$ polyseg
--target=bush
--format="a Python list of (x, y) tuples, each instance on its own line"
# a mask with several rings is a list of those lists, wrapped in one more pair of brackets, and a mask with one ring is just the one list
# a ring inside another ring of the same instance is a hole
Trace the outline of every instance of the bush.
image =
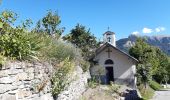
[(149, 85), (152, 89), (156, 90), (160, 90), (161, 89), (161, 85), (158, 83), (154, 81), (149, 81)]
[(58, 68), (53, 76), (51, 82), (52, 80), (52, 93), (54, 97), (58, 97), (57, 96), (60, 92), (64, 90), (69, 83), (68, 80), (68, 76), (70, 72), (71, 72), (74, 67), (74, 63), (69, 60), (71, 59), (67, 58), (62, 62), (60, 63), (60, 67), (58, 67)]
[(3, 64), (5, 63), (6, 57), (4, 57), (4, 56), (0, 54), (0, 69), (1, 69)]
[(46, 60), (54, 62), (58, 61), (56, 62), (58, 62), (62, 61), (68, 57), (73, 60), (75, 59), (77, 60), (81, 58), (80, 52), (79, 49), (75, 48), (72, 44), (68, 43), (65, 42), (61, 40), (54, 37), (52, 37), (46, 34), (40, 33), (43, 35), (39, 38), (41, 38), (42, 41), (43, 39), (43, 45), (41, 49), (40, 50), (40, 58)]
[(93, 76), (92, 78), (88, 79), (88, 86), (91, 88), (96, 88), (99, 84), (100, 83), (98, 79), (97, 78)]
[(36, 37), (30, 38), (32, 34), (27, 33), (22, 30), (23, 29), (15, 28), (17, 29), (13, 29), (12, 33), (10, 33), (2, 34), (0, 37), (0, 52), (3, 53), (4, 56), (13, 58), (14, 59), (22, 60), (24, 59), (28, 59), (32, 57), (34, 57), (38, 54), (36, 52), (39, 48), (38, 44), (33, 40), (38, 37)]
[(85, 61), (81, 61), (81, 67), (83, 71), (84, 72), (88, 71), (90, 66), (89, 62)]
[(148, 86), (147, 87), (146, 89), (145, 86), (142, 84), (141, 83), (139, 87), (138, 85), (138, 88), (140, 92), (143, 99), (144, 100), (148, 100), (152, 98), (154, 94), (154, 90)]
[(111, 93), (118, 93), (118, 91), (120, 88), (120, 86), (116, 84), (115, 84), (112, 82), (110, 82), (110, 88), (109, 89)]

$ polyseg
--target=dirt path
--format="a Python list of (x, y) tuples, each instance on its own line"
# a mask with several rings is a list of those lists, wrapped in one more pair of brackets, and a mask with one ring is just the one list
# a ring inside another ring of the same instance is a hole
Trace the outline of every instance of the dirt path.
[(155, 93), (153, 97), (154, 98), (150, 100), (170, 100), (170, 90), (165, 90), (163, 91), (155, 91)]
[(116, 94), (111, 93), (108, 91), (108, 87), (106, 86), (99, 86), (95, 88), (94, 89), (90, 88), (85, 92), (80, 100), (120, 100), (120, 97)]

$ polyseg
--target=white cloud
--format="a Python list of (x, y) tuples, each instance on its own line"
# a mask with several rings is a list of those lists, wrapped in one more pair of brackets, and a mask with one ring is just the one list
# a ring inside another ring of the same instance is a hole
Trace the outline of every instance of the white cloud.
[(152, 33), (154, 31), (152, 29), (148, 28), (144, 27), (146, 28), (143, 28), (142, 32), (145, 33)]
[(137, 31), (135, 31), (130, 34), (134, 35), (138, 35), (140, 33)]
[(155, 31), (158, 33), (159, 32), (165, 31), (165, 27), (158, 27), (156, 29), (155, 27)]

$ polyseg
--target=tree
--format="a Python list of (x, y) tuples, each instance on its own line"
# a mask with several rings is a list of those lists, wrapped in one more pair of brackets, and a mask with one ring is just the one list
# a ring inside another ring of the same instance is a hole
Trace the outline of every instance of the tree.
[(169, 65), (168, 58), (161, 50), (156, 47), (151, 46), (147, 44), (144, 40), (145, 39), (140, 38), (138, 39), (137, 40), (135, 46), (134, 46), (129, 50), (129, 54), (133, 56), (139, 60), (139, 63), (137, 67), (137, 74), (139, 75), (138, 79), (139, 83), (144, 82), (145, 84), (149, 81), (154, 79), (155, 80), (160, 83), (161, 82), (166, 82), (170, 79), (167, 78), (170, 77), (169, 75), (168, 77), (168, 71), (170, 68), (168, 67)]
[(35, 30), (38, 32), (45, 32), (49, 34), (50, 35), (54, 35), (54, 34), (58, 36), (62, 36), (61, 35), (64, 30), (64, 28), (58, 28), (59, 24), (61, 23), (60, 16), (57, 16), (59, 15), (55, 12), (53, 13), (52, 11), (48, 11), (48, 14), (47, 12), (46, 16), (43, 17), (41, 21), (40, 19), (37, 23)]
[(85, 27), (85, 26), (78, 24), (77, 24), (74, 29), (72, 29), (70, 33), (67, 35), (63, 37), (63, 39), (68, 41), (74, 44), (75, 44), (75, 46), (80, 48), (82, 50), (82, 54), (85, 59), (88, 60), (89, 57), (93, 54), (93, 50), (97, 47), (98, 47), (98, 42), (96, 41), (96, 37), (93, 36), (95, 35), (91, 35), (91, 33), (89, 29), (87, 31)]

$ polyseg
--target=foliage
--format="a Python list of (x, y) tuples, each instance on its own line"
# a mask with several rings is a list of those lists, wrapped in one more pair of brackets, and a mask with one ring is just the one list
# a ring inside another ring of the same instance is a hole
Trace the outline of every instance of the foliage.
[(16, 20), (15, 16), (16, 14), (10, 11), (5, 11), (0, 15), (4, 16), (0, 19), (3, 24), (1, 32), (0, 41), (0, 53), (7, 57), (10, 57), (14, 59), (21, 59), (19, 60), (25, 59), (36, 56), (36, 51), (39, 47), (37, 43), (38, 42), (35, 42), (33, 38), (38, 38), (28, 32), (27, 32), (22, 28), (18, 28), (20, 27), (14, 28), (9, 25), (14, 23), (13, 22)]
[(100, 84), (98, 79), (97, 78), (93, 76), (92, 78), (88, 79), (88, 86), (91, 88), (95, 88)]
[[(134, 46), (129, 50), (129, 54), (133, 56), (139, 60), (139, 63), (137, 67), (138, 84), (138, 85), (142, 83), (144, 83), (146, 85), (150, 80), (154, 79), (159, 82), (167, 81), (167, 77), (166, 77), (168, 73), (168, 71), (170, 67), (168, 67), (169, 65), (169, 61), (168, 63), (167, 57), (161, 50), (155, 47), (151, 46), (146, 43), (145, 43), (143, 39), (139, 38), (140, 39), (137, 39), (135, 46)], [(169, 75), (168, 77), (170, 77)]]
[(38, 44), (36, 43), (38, 42), (33, 41), (33, 38), (37, 38), (38, 37), (34, 36), (29, 37), (29, 35), (33, 35), (29, 33), (26, 33), (20, 29), (14, 29), (12, 33), (2, 34), (0, 38), (0, 50), (2, 54), (3, 52), (3, 55), (7, 57), (11, 57), (15, 59), (21, 59), (19, 60), (27, 59), (33, 57), (35, 57), (37, 54), (37, 52), (36, 52), (39, 48)]
[(64, 90), (69, 83), (68, 80), (67, 82), (69, 72), (71, 72), (74, 67), (74, 63), (69, 60), (71, 59), (67, 58), (62, 62), (61, 61), (60, 66), (57, 70), (52, 78), (52, 80), (51, 80), (53, 85), (52, 86), (52, 92), (53, 96), (57, 96), (60, 92)]
[(161, 89), (162, 88), (160, 84), (154, 81), (149, 81), (149, 86), (156, 91)]
[(120, 88), (120, 86), (116, 84), (115, 84), (112, 82), (110, 82), (110, 87), (109, 85), (110, 89), (109, 87), (111, 93), (118, 93), (118, 91)]
[(83, 71), (84, 72), (88, 71), (90, 66), (90, 63), (86, 61), (81, 61), (81, 67)]
[(4, 56), (0, 54), (0, 69), (1, 69), (3, 64), (4, 64), (6, 60), (6, 56), (5, 58)]
[(93, 50), (97, 47), (98, 47), (98, 42), (97, 42), (95, 37), (93, 36), (95, 35), (91, 35), (90, 30), (86, 30), (85, 26), (84, 26), (77, 24), (74, 29), (72, 29), (70, 33), (67, 35), (63, 37), (63, 39), (68, 41), (74, 44), (82, 50), (82, 54), (85, 60), (88, 60), (90, 56), (94, 55), (93, 54)]
[(141, 84), (140, 85), (139, 87), (138, 85), (139, 92), (140, 90), (141, 95), (143, 98), (143, 100), (149, 100), (153, 97), (154, 93), (154, 90), (148, 86), (148, 88), (145, 88), (145, 85)]
[(40, 35), (39, 39), (43, 40), (43, 46), (40, 50), (41, 58), (42, 59), (49, 61), (56, 62), (54, 63), (62, 61), (68, 57), (73, 60), (77, 60), (77, 63), (82, 58), (79, 52), (81, 51), (79, 49), (74, 47), (72, 44), (64, 42), (64, 41), (56, 39), (57, 38), (53, 38), (50, 36), (45, 34), (41, 36)]
[(49, 34), (50, 35), (54, 35), (54, 34), (58, 36), (62, 36), (61, 35), (64, 30), (64, 28), (60, 28), (62, 29), (58, 28), (58, 27), (61, 22), (60, 18), (56, 12), (52, 12), (50, 9), (47, 14), (45, 14), (47, 15), (43, 17), (41, 21), (40, 19), (37, 23), (36, 29), (35, 27), (36, 32), (45, 32)]

